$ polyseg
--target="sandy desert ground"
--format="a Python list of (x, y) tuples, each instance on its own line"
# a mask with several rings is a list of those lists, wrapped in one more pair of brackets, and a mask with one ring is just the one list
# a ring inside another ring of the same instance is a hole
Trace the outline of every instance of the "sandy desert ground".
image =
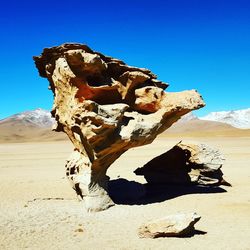
[[(132, 171), (168, 149), (183, 138), (177, 135), (159, 137), (153, 144), (130, 150), (111, 166), (108, 173), (112, 181), (112, 188), (120, 192), (121, 198), (119, 204), (105, 211), (97, 213), (88, 213), (84, 211), (83, 204), (77, 201), (74, 193), (64, 176), (64, 162), (72, 150), (71, 143), (66, 141), (48, 142), (4, 143), (0, 144), (0, 191), (1, 199), (0, 206), (1, 210), (0, 219), (0, 249), (142, 249), (250, 249), (250, 134), (231, 135), (227, 133), (222, 136), (214, 136), (210, 134), (199, 135), (189, 139), (207, 143), (220, 149), (227, 159), (223, 169), (225, 179), (234, 186), (211, 189), (203, 188), (184, 188), (176, 187), (162, 190), (162, 195), (139, 203), (135, 197), (140, 194), (144, 178), (136, 175)], [(174, 238), (140, 239), (137, 235), (137, 229), (143, 222), (179, 212), (192, 212), (196, 212), (203, 217), (196, 225), (197, 234), (188, 238)], [(133, 198), (132, 202), (127, 202), (126, 196)]]

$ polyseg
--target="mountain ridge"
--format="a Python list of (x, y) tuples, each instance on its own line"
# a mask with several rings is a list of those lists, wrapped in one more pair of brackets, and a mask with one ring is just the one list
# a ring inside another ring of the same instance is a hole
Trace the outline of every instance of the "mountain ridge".
[[(250, 129), (250, 108), (245, 109), (226, 111), (219, 111), (211, 112), (204, 116), (198, 117), (192, 112), (185, 115), (177, 122), (183, 123), (192, 120), (204, 120), (209, 121), (220, 122), (225, 123), (237, 128), (244, 129)], [(11, 121), (21, 122), (25, 125), (30, 125), (37, 126), (43, 128), (49, 128), (53, 125), (55, 121), (52, 117), (50, 112), (42, 108), (38, 108), (34, 110), (21, 112), (10, 116), (0, 120), (0, 124)]]
[(25, 125), (32, 125), (37, 126), (43, 128), (51, 127), (52, 126), (54, 122), (54, 117), (53, 119), (50, 112), (46, 110), (41, 108), (37, 108), (37, 109), (29, 111), (20, 112), (0, 120), (0, 124), (7, 122), (14, 121), (21, 122)]
[(199, 117), (200, 120), (204, 120), (220, 122), (226, 123), (231, 125), (234, 127), (242, 129), (249, 129), (250, 127), (250, 108), (248, 108), (246, 109), (236, 110), (226, 111), (212, 112), (205, 116), (201, 117)]
[[(45, 141), (66, 140), (67, 136), (62, 132), (58, 133), (51, 130), (53, 123), (55, 122), (49, 111), (40, 108), (31, 111), (27, 111), (15, 114), (4, 119), (0, 120), (0, 143), (17, 142), (26, 142), (33, 141), (40, 142)], [(203, 119), (206, 117), (198, 117), (191, 112), (184, 116), (163, 133), (163, 135), (174, 136), (178, 135), (185, 136), (222, 136), (234, 136), (238, 135), (243, 136), (250, 136), (250, 117), (245, 119), (242, 114), (247, 113), (243, 110), (241, 113), (241, 118), (244, 122), (241, 124), (245, 125), (249, 121), (249, 127), (242, 129), (234, 127), (230, 124), (232, 121), (232, 117), (236, 116), (235, 121), (239, 124), (239, 120), (237, 120), (239, 116), (239, 112), (231, 111), (222, 111), (225, 113), (213, 112), (213, 116), (217, 119), (216, 121)], [(230, 123), (223, 122), (218, 118), (227, 116), (231, 117)], [(245, 111), (250, 111), (250, 108)]]

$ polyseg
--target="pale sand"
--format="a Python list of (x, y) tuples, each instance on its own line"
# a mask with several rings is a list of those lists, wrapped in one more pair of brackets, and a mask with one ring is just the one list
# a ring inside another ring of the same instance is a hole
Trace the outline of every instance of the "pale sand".
[[(0, 144), (0, 195), (1, 199), (0, 206), (1, 210), (0, 219), (0, 249), (137, 249), (250, 249), (250, 137), (205, 137), (201, 138), (196, 137), (195, 140), (207, 143), (220, 149), (224, 154), (227, 160), (223, 168), (225, 179), (231, 183), (233, 187), (222, 187), (228, 192), (220, 193), (199, 193), (182, 195), (166, 200), (143, 205), (117, 205), (103, 212), (88, 214), (77, 200), (73, 191), (64, 176), (64, 162), (72, 150), (71, 142), (53, 142)], [(195, 229), (207, 232), (207, 234), (197, 234), (189, 238), (175, 238), (141, 239), (137, 237), (137, 228), (145, 221), (180, 212), (192, 212), (196, 212), (202, 216)], [(154, 157), (162, 153), (179, 141), (181, 137), (176, 136), (169, 139), (165, 136), (158, 139), (151, 145), (131, 150), (124, 155), (109, 169), (108, 173), (113, 180), (119, 176), (128, 180), (133, 180), (144, 183), (143, 177), (134, 176), (133, 170), (141, 166)], [(46, 200), (46, 198), (63, 198), (63, 200)]]

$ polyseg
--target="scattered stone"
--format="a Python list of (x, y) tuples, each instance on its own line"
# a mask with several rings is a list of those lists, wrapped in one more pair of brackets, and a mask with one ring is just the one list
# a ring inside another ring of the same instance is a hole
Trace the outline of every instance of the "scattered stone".
[(223, 179), (223, 175), (221, 168), (225, 160), (224, 156), (216, 149), (214, 149), (205, 144), (199, 143), (198, 144), (186, 142), (181, 141), (171, 149), (165, 153), (153, 159), (142, 167), (137, 169), (134, 171), (136, 175), (143, 175), (148, 183), (177, 184), (189, 184), (191, 183), (210, 186), (213, 185), (231, 185)]
[(176, 93), (168, 93), (163, 90), (169, 85), (155, 79), (158, 78), (148, 69), (132, 67), (117, 59), (95, 52), (85, 45), (79, 44), (64, 44), (60, 46), (45, 49), (41, 55), (33, 58), (41, 76), (48, 79), (54, 95), (54, 102), (52, 114), (56, 121), (54, 131), (62, 131), (66, 133), (74, 145), (74, 151), (67, 161), (66, 166), (66, 174), (79, 198), (83, 200), (88, 211), (98, 211), (106, 209), (114, 204), (108, 194), (107, 185), (109, 178), (106, 174), (108, 167), (127, 150), (131, 148), (151, 143), (156, 137), (184, 115), (193, 110), (201, 108), (205, 105), (199, 93), (193, 90)]
[(74, 231), (77, 232), (83, 232), (85, 231), (81, 228), (78, 228)]
[(199, 221), (201, 217), (195, 213), (188, 213), (186, 214), (180, 214), (167, 216), (163, 218), (146, 223), (139, 227), (138, 234), (140, 238), (148, 238), (169, 237), (183, 237), (188, 236), (194, 234), (194, 225)]

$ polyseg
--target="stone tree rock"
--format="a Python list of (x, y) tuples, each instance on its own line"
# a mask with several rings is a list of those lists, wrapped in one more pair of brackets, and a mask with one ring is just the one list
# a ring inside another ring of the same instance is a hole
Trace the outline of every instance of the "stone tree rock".
[(33, 58), (41, 76), (48, 79), (54, 95), (54, 104), (51, 112), (56, 121), (55, 131), (62, 131), (66, 133), (76, 148), (66, 163), (66, 173), (79, 197), (85, 201), (85, 205), (89, 211), (96, 211), (103, 210), (113, 205), (107, 191), (107, 183), (108, 179), (106, 172), (109, 166), (126, 151), (130, 148), (151, 143), (157, 135), (167, 129), (183, 115), (195, 109), (203, 107), (204, 103), (199, 93), (193, 90), (176, 93), (168, 93), (164, 90), (168, 85), (156, 79), (157, 78), (150, 70), (128, 66), (120, 60), (112, 58), (91, 50), (88, 46), (80, 44), (64, 44), (60, 46), (45, 49), (41, 55)]
[(231, 185), (223, 179), (223, 175), (221, 168), (225, 160), (224, 156), (216, 149), (212, 148), (206, 144), (200, 143), (185, 142), (181, 141), (167, 152), (161, 155), (156, 157), (150, 161), (141, 168), (136, 169), (134, 172), (138, 175), (143, 175), (148, 183), (158, 184), (156, 183), (167, 184), (190, 184), (190, 183), (210, 186), (213, 185)]

